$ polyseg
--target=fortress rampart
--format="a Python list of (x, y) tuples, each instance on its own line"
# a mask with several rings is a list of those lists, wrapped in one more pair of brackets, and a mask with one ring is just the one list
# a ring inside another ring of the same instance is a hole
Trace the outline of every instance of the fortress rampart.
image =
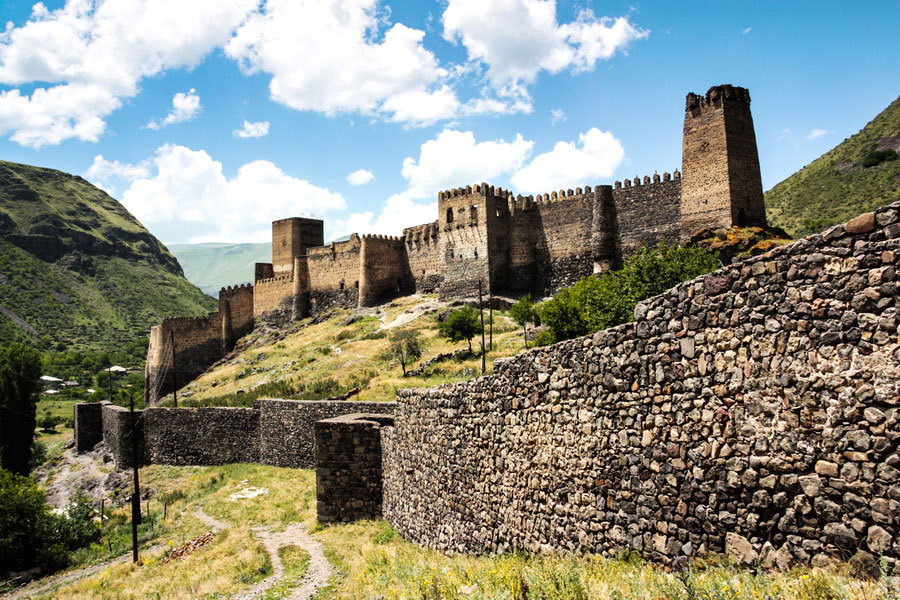
[[(301, 468), (314, 468), (314, 422), (360, 412), (382, 415), (392, 415), (397, 404), (390, 402), (260, 400), (251, 408), (212, 407), (204, 408), (170, 408), (152, 407), (142, 411), (135, 411), (139, 464), (200, 465), (215, 465), (246, 462), (257, 462), (274, 466)], [(74, 405), (76, 451), (90, 451), (98, 442), (105, 441), (118, 469), (132, 466), (130, 417), (127, 409), (106, 402), (98, 403), (81, 403)]]
[[(682, 173), (677, 170), (608, 185), (567, 188), (527, 197), (484, 183), (439, 192), (437, 221), (405, 229), (401, 238), (352, 234), (348, 240), (324, 245), (322, 220), (289, 217), (272, 223), (273, 262), (256, 264), (253, 290), (241, 291), (241, 331), (246, 331), (247, 299), (252, 301), (252, 318), (280, 325), (332, 309), (371, 306), (396, 296), (416, 292), (439, 292), (442, 298), (474, 297), (481, 285), (484, 293), (547, 296), (585, 276), (616, 268), (642, 244), (685, 242), (698, 229), (705, 226), (765, 225), (765, 208), (748, 90), (724, 84), (713, 87), (703, 96), (688, 94), (685, 104)], [(236, 337), (234, 301), (226, 307), (220, 304), (219, 312), (180, 331), (185, 340), (175, 340), (176, 352), (190, 352), (184, 375), (175, 382), (181, 386), (232, 349)], [(162, 381), (150, 396), (151, 401), (173, 388), (166, 372), (164, 342), (176, 325), (165, 322), (151, 335), (147, 371)]]
[(765, 565), (799, 563), (862, 552), (900, 558), (897, 515), (900, 508), (900, 341), (898, 335), (897, 259), (900, 254), (900, 206), (899, 202), (816, 235), (680, 285), (636, 307), (634, 322), (495, 362), (495, 374), (456, 384), (400, 391), (394, 427), (381, 427), (384, 516), (408, 539), (436, 549), (453, 552), (502, 552), (517, 548), (611, 554), (628, 548), (665, 563), (679, 556), (725, 550), (727, 544), (744, 539)]

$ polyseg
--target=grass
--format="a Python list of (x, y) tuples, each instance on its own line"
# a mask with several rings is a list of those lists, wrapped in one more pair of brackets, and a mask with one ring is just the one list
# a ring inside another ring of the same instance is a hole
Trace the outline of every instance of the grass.
[(771, 225), (782, 227), (793, 237), (800, 237), (823, 229), (828, 226), (844, 222), (860, 214), (900, 199), (900, 160), (891, 160), (872, 164), (866, 160), (885, 138), (900, 135), (900, 98), (898, 98), (860, 131), (765, 193), (768, 220)]
[[(154, 525), (145, 524), (141, 552), (143, 567), (128, 563), (111, 566), (91, 577), (53, 591), (44, 597), (67, 599), (158, 598), (224, 598), (239, 593), (271, 573), (271, 563), (250, 528), (261, 524), (277, 528), (304, 521), (336, 570), (330, 584), (315, 597), (321, 600), (376, 598), (399, 600), (448, 598), (462, 600), (578, 600), (582, 599), (621, 600), (637, 598), (655, 600), (896, 600), (898, 595), (889, 595), (886, 582), (854, 579), (846, 565), (772, 573), (739, 568), (720, 557), (708, 557), (679, 572), (653, 565), (631, 554), (612, 559), (594, 556), (508, 554), (497, 556), (446, 555), (405, 541), (387, 522), (381, 519), (322, 527), (315, 522), (315, 478), (312, 470), (296, 470), (256, 465), (231, 465), (216, 467), (171, 467), (155, 465), (141, 469), (144, 486), (153, 492)], [(211, 543), (182, 559), (166, 564), (160, 560), (172, 549), (210, 529), (193, 515), (198, 508), (232, 526), (216, 535)], [(308, 565), (308, 555), (294, 545), (280, 550), (286, 577), (263, 598), (284, 598), (300, 583)], [(264, 487), (269, 492), (251, 499), (231, 500), (229, 495), (247, 486)], [(160, 498), (171, 498), (168, 519), (162, 520)], [(114, 514), (116, 528), (128, 528), (123, 509)], [(86, 563), (106, 558), (98, 549), (82, 558)]]
[(0, 238), (0, 339), (26, 341), (46, 346), (52, 341), (67, 346), (96, 349), (109, 349), (145, 336), (150, 327), (166, 316), (204, 314), (214, 308), (215, 302), (184, 278), (173, 256), (119, 203), (102, 191), (79, 178), (52, 170), (0, 161), (0, 231), (29, 235), (36, 231), (62, 240), (79, 239), (85, 248), (97, 244), (116, 248), (116, 252), (92, 255), (85, 251), (72, 251), (55, 261), (45, 261)]
[[(373, 310), (372, 314), (348, 325), (346, 320), (352, 311), (338, 311), (325, 322), (314, 324), (308, 319), (291, 327), (285, 337), (266, 338), (266, 334), (257, 331), (240, 341), (238, 357), (206, 372), (188, 386), (189, 395), (179, 394), (179, 406), (249, 406), (258, 398), (273, 397), (278, 398), (323, 399), (341, 394), (358, 387), (361, 392), (352, 399), (363, 401), (392, 401), (398, 389), (460, 381), (480, 375), (480, 356), (471, 356), (462, 360), (449, 360), (433, 365), (422, 376), (404, 377), (399, 363), (383, 356), (389, 344), (388, 336), (380, 335), (394, 330), (380, 328), (398, 318), (423, 313), (403, 326), (418, 331), (425, 346), (422, 362), (438, 354), (466, 348), (465, 342), (452, 344), (438, 336), (436, 318), (444, 309), (425, 311), (424, 307), (437, 303), (434, 296), (409, 296)], [(501, 311), (494, 311), (494, 351), (487, 355), (487, 370), (491, 370), (494, 360), (516, 354), (523, 350), (521, 330)], [(477, 348), (481, 340), (473, 339), (473, 346)]]

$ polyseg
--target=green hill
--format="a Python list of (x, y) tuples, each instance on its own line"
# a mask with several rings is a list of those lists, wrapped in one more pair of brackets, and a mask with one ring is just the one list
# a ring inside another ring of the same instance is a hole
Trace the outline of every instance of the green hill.
[(899, 97), (860, 131), (765, 193), (768, 220), (770, 224), (784, 229), (795, 238), (816, 232), (828, 226), (846, 221), (860, 214), (900, 199), (900, 161), (897, 154), (900, 150), (900, 99)]
[(223, 286), (253, 282), (254, 264), (258, 262), (271, 262), (271, 243), (249, 243), (239, 244), (217, 243), (202, 243), (200, 244), (170, 244), (168, 247), (183, 267), (186, 278), (209, 295), (216, 297)]
[(214, 300), (187, 281), (176, 258), (117, 201), (82, 178), (51, 169), (0, 161), (0, 341), (28, 340), (46, 345), (52, 342), (84, 348), (103, 349), (147, 335), (150, 326), (169, 315), (201, 315), (214, 308)]

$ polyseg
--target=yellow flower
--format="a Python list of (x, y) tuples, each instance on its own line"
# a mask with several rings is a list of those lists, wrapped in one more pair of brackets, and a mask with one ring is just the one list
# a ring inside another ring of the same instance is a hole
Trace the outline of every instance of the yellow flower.
[(800, 577), (801, 580), (805, 580), (809, 578), (809, 576), (805, 574)]

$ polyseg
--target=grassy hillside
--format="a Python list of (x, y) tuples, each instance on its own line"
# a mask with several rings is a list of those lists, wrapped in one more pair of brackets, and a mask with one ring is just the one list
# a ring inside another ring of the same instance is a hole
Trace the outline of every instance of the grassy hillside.
[(175, 256), (183, 268), (186, 278), (204, 292), (217, 298), (219, 290), (225, 286), (253, 282), (254, 264), (258, 262), (271, 263), (271, 243), (236, 244), (214, 243), (203, 243), (201, 244), (171, 244), (167, 247)]
[(0, 161), (0, 340), (26, 340), (46, 346), (52, 344), (103, 349), (146, 335), (151, 326), (167, 315), (200, 315), (212, 309), (215, 301), (186, 280), (176, 258), (116, 200), (79, 177), (49, 169)]
[(900, 199), (900, 164), (896, 152), (900, 151), (900, 98), (898, 98), (860, 131), (765, 193), (768, 220), (771, 225), (784, 228), (794, 238), (816, 232), (828, 226), (846, 221), (860, 214)]
[[(508, 554), (497, 556), (450, 556), (406, 542), (384, 519), (321, 527), (315, 521), (315, 472), (247, 464), (207, 467), (175, 467), (158, 465), (142, 468), (142, 484), (149, 497), (150, 516), (140, 530), (142, 566), (133, 565), (128, 558), (126, 508), (111, 509), (101, 542), (80, 555), (85, 565), (125, 554), (126, 560), (100, 568), (77, 581), (38, 581), (29, 597), (62, 599), (225, 598), (244, 593), (273, 573), (271, 554), (263, 545), (264, 536), (304, 524), (334, 569), (328, 584), (314, 596), (320, 600), (380, 598), (387, 600), (435, 599), (480, 600), (496, 599), (541, 600), (613, 599), (688, 600), (700, 598), (735, 600), (782, 598), (801, 600), (893, 598), (887, 580), (866, 581), (853, 578), (842, 565), (777, 573), (737, 568), (721, 557), (704, 557), (681, 572), (655, 566), (629, 554), (615, 559), (593, 556)], [(307, 554), (291, 543), (278, 550), (286, 571), (278, 583), (257, 597), (273, 599), (292, 597), (307, 568)], [(165, 561), (177, 549), (202, 535), (212, 538), (179, 560)], [(260, 495), (241, 498), (241, 491), (264, 489)], [(213, 531), (209, 517), (226, 526)], [(162, 500), (169, 500), (165, 517)]]
[[(411, 329), (419, 332), (424, 344), (424, 355), (412, 368), (437, 355), (465, 349), (466, 342), (452, 344), (438, 336), (437, 319), (451, 307), (437, 300), (436, 296), (408, 296), (387, 305), (358, 313), (342, 309), (320, 324), (307, 319), (282, 332), (258, 330), (239, 341), (236, 353), (198, 378), (179, 394), (179, 405), (249, 405), (258, 397), (321, 399), (335, 396), (356, 388), (361, 390), (354, 400), (380, 401), (393, 400), (396, 389), (464, 380), (480, 374), (480, 356), (470, 356), (445, 360), (428, 367), (421, 376), (403, 377), (400, 364), (384, 356), (391, 334), (400, 329)], [(494, 351), (487, 355), (488, 371), (495, 359), (513, 355), (523, 350), (522, 332), (503, 312), (494, 311)], [(479, 339), (472, 339), (477, 353)]]

